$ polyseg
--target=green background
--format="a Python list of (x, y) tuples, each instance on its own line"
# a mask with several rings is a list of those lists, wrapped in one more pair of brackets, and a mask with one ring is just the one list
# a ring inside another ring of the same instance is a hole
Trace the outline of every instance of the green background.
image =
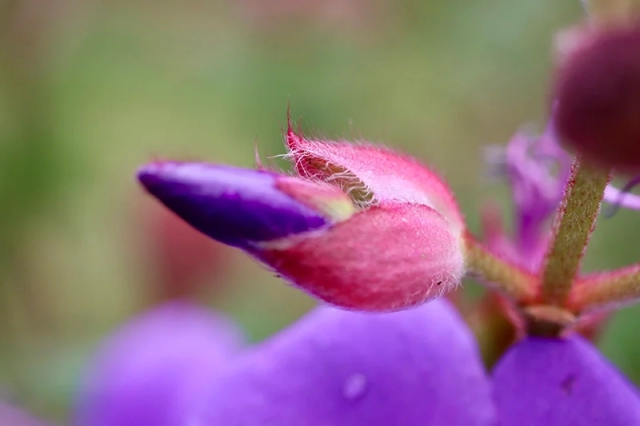
[[(410, 153), (442, 173), (452, 185), (473, 232), (479, 230), (479, 209), (489, 200), (497, 201), (509, 215), (508, 193), (503, 183), (488, 180), (482, 157), (486, 144), (503, 144), (522, 126), (540, 130), (547, 114), (552, 63), (552, 42), (557, 31), (579, 21), (583, 15), (578, 1), (536, 0), (454, 0), (434, 2), (378, 0), (303, 0), (155, 1), (5, 0), (0, 5), (0, 337), (0, 390), (44, 417), (65, 420), (82, 369), (100, 339), (148, 303), (149, 263), (144, 261), (144, 215), (139, 212), (146, 201), (134, 178), (136, 166), (159, 156), (253, 166), (256, 142), (263, 158), (284, 153), (282, 137), (288, 103), (294, 117), (307, 132), (329, 138), (361, 139), (384, 143)], [(313, 300), (279, 281), (240, 253), (228, 249), (223, 267), (212, 268), (206, 302), (237, 319), (251, 340), (260, 340), (285, 326), (313, 306)], [(584, 262), (587, 270), (620, 266), (640, 260), (640, 214), (624, 211), (600, 223)], [(613, 317), (600, 343), (606, 355), (635, 380), (640, 382), (640, 341), (637, 337), (638, 308), (627, 308)], [(476, 284), (468, 283), (464, 291), (473, 291)]]

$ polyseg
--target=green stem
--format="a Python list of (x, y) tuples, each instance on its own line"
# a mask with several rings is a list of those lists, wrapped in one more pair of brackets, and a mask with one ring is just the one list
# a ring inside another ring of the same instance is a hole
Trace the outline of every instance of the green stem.
[(479, 242), (469, 233), (465, 234), (466, 262), (469, 275), (490, 286), (496, 289), (510, 298), (513, 302), (518, 303), (533, 300), (537, 294), (536, 278), (534, 275), (518, 266), (503, 259), (493, 253)]
[(593, 230), (605, 189), (610, 177), (610, 172), (581, 161), (577, 157), (572, 166), (571, 175), (565, 189), (565, 194), (558, 212), (551, 240), (544, 264), (542, 278), (542, 300), (550, 305), (562, 306), (566, 300), (571, 289), (574, 280), (578, 273), (585, 249)]

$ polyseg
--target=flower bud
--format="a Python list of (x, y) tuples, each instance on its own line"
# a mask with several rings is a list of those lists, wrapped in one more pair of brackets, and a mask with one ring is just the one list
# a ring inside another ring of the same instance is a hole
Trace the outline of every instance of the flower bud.
[(563, 142), (592, 162), (626, 171), (640, 171), (640, 25), (614, 28), (606, 28), (598, 31), (590, 30), (571, 51), (564, 60), (555, 84), (555, 94), (558, 102), (555, 117), (557, 130)]
[(311, 238), (303, 237), (291, 239), (286, 245), (276, 244), (264, 244), (257, 257), (272, 267), (280, 274), (313, 295), (329, 303), (351, 309), (374, 311), (387, 311), (398, 310), (417, 305), (446, 293), (458, 285), (464, 273), (464, 261), (461, 249), (446, 220), (433, 209), (422, 205), (395, 204), (383, 206), (375, 206), (357, 214), (348, 220), (337, 224), (330, 229)]
[(443, 180), (432, 171), (422, 165), (415, 159), (392, 151), (384, 147), (364, 143), (358, 144), (339, 142), (310, 140), (295, 133), (290, 124), (286, 137), (286, 144), (290, 151), (289, 155), (299, 175), (308, 179), (323, 180), (340, 187), (352, 195), (355, 201), (364, 206), (389, 203), (408, 203), (428, 206), (435, 210), (449, 222), (455, 234), (461, 233), (465, 226), (464, 221), (456, 203), (453, 193)]
[(456, 288), (464, 274), (463, 220), (450, 190), (437, 176), (411, 159), (382, 148), (363, 145), (309, 141), (288, 131), (287, 140), (299, 177), (198, 163), (156, 163), (143, 167), (139, 173), (139, 178), (148, 191), (195, 228), (224, 243), (242, 248), (303, 290), (328, 303), (350, 309), (374, 311), (398, 310), (423, 303)]
[[(171, 210), (194, 227), (210, 237), (226, 244), (242, 248), (250, 248), (256, 243), (284, 238), (293, 235), (327, 227), (333, 221), (330, 217), (310, 206), (313, 202), (305, 203), (304, 194), (300, 194), (296, 199), (286, 191), (278, 188), (278, 181), (282, 177), (274, 173), (200, 163), (186, 163), (163, 162), (147, 164), (140, 169), (138, 175), (140, 181), (148, 191)], [(333, 191), (340, 196), (340, 191)]]

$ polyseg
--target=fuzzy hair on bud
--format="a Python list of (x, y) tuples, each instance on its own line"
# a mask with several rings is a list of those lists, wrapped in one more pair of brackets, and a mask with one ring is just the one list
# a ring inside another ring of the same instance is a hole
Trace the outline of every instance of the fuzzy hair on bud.
[(299, 201), (316, 211), (321, 213), (335, 222), (346, 220), (354, 214), (357, 210), (350, 197), (340, 189), (322, 182), (314, 182), (287, 176), (281, 176), (276, 179), (276, 188), (294, 199)]
[(286, 144), (289, 150), (289, 156), (297, 173), (302, 177), (313, 180), (322, 180), (341, 187), (345, 192), (350, 194), (356, 203), (366, 207), (377, 204), (394, 203), (407, 203), (423, 205), (433, 208), (445, 218), (457, 232), (461, 233), (464, 228), (464, 221), (456, 203), (453, 193), (439, 176), (410, 157), (401, 155), (386, 148), (365, 143), (355, 144), (341, 141), (337, 142), (310, 140), (294, 132), (290, 123), (286, 135)]
[(214, 239), (244, 250), (305, 291), (330, 304), (349, 309), (367, 311), (395, 311), (421, 304), (456, 288), (464, 274), (465, 260), (463, 237), (465, 226), (452, 192), (440, 178), (411, 158), (372, 145), (311, 141), (295, 134), (288, 126), (287, 143), (297, 176), (202, 163), (153, 163), (143, 166), (138, 173), (138, 178), (147, 191), (192, 226)]
[(407, 308), (440, 296), (456, 287), (464, 274), (464, 260), (460, 241), (451, 231), (451, 226), (440, 214), (430, 207), (418, 204), (388, 204), (381, 206), (374, 206), (358, 213), (346, 221), (336, 224), (332, 228), (313, 237), (303, 236), (287, 240), (284, 244), (268, 243), (262, 245), (258, 258), (304, 290), (330, 304), (349, 309), (368, 311), (393, 311)]
[(555, 83), (555, 95), (558, 101), (555, 116), (557, 132), (565, 144), (591, 161), (606, 167), (611, 167), (626, 171), (640, 171), (640, 23), (634, 25), (596, 30), (590, 30), (564, 60)]

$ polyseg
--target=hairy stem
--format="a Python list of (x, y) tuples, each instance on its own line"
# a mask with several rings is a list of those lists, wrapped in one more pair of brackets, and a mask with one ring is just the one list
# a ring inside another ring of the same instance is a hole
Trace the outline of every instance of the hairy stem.
[(614, 308), (628, 303), (640, 300), (640, 264), (638, 264), (610, 272), (601, 272), (588, 275), (578, 281), (572, 291), (568, 303), (568, 308), (579, 314)]
[(537, 294), (536, 285), (537, 278), (534, 275), (518, 266), (507, 261), (492, 252), (475, 239), (470, 233), (465, 234), (466, 260), (469, 275), (507, 295), (513, 301), (517, 303), (533, 300)]
[(548, 304), (560, 306), (564, 304), (572, 287), (573, 282), (579, 271), (580, 264), (587, 244), (594, 227), (606, 186), (609, 180), (609, 172), (581, 161), (578, 156), (572, 165), (571, 174), (566, 186), (564, 196), (559, 210), (557, 214), (550, 245), (546, 255), (542, 278), (542, 300)]

